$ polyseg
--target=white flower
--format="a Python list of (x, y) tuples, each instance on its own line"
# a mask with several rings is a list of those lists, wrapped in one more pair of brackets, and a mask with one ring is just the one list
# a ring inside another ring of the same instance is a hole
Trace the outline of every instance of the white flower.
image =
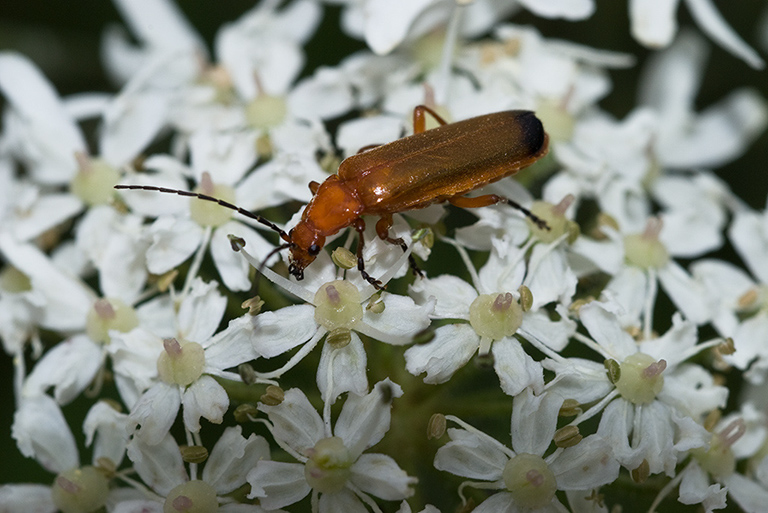
[[(544, 385), (541, 365), (528, 355), (514, 335), (518, 333), (544, 351), (563, 349), (575, 327), (560, 310), (562, 321), (551, 321), (545, 311), (538, 308), (558, 298), (568, 303), (575, 288), (575, 280), (562, 259), (562, 255), (544, 243), (532, 247), (529, 266), (525, 260), (531, 244), (520, 248), (501, 240), (493, 239), (493, 249), (486, 265), (477, 273), (469, 266), (475, 287), (454, 276), (446, 275), (418, 281), (411, 286), (411, 294), (420, 302), (436, 299), (434, 318), (463, 319), (469, 323), (443, 325), (435, 330), (435, 338), (426, 344), (410, 347), (405, 354), (407, 370), (416, 376), (426, 371), (425, 383), (441, 383), (446, 381), (477, 352), (482, 356), (492, 351), (495, 368), (505, 394), (516, 395), (528, 386), (539, 392)], [(533, 298), (525, 312), (520, 304), (520, 285), (528, 286)], [(464, 250), (456, 245), (467, 263), (468, 259)]]
[[(89, 431), (88, 444), (93, 441), (94, 430), (98, 430), (92, 465), (81, 466), (75, 439), (57, 403), (46, 394), (22, 399), (15, 414), (12, 432), (22, 454), (28, 457), (34, 457), (46, 470), (57, 474), (52, 486), (24, 484), (7, 484), (0, 487), (0, 504), (9, 511), (28, 511), (53, 512), (62, 510), (93, 511), (106, 504), (115, 502), (121, 493), (115, 489), (110, 490), (107, 475), (119, 466), (123, 458), (127, 441), (127, 418), (102, 402), (95, 404), (87, 415), (85, 429)], [(99, 468), (108, 460), (109, 468)]]
[(381, 454), (364, 454), (365, 450), (378, 443), (389, 429), (391, 400), (381, 400), (385, 397), (397, 398), (402, 396), (402, 389), (387, 379), (376, 384), (373, 390), (365, 396), (349, 394), (333, 428), (330, 421), (330, 410), (327, 405), (322, 418), (311, 405), (304, 393), (297, 389), (287, 390), (283, 401), (277, 406), (258, 405), (259, 410), (265, 412), (270, 420), (270, 430), (279, 444), (301, 463), (286, 463), (261, 460), (248, 474), (247, 480), (252, 487), (249, 497), (259, 499), (261, 505), (268, 509), (280, 508), (299, 501), (312, 491), (312, 511), (364, 511), (361, 501), (369, 504), (373, 501), (368, 494), (387, 500), (401, 500), (414, 494), (411, 486), (417, 481), (405, 473), (391, 457)]
[(239, 381), (239, 375), (224, 370), (259, 356), (247, 345), (242, 343), (242, 330), (247, 329), (248, 319), (232, 321), (227, 329), (214, 335), (226, 307), (226, 299), (217, 292), (215, 283), (205, 283), (197, 279), (179, 306), (173, 338), (163, 338), (148, 327), (140, 327), (128, 333), (114, 334), (113, 343), (109, 349), (112, 354), (118, 387), (125, 403), (131, 407), (130, 418), (134, 425), (139, 424), (138, 436), (150, 445), (161, 442), (175, 420), (179, 407), (183, 405), (183, 416), (186, 429), (193, 433), (199, 433), (201, 416), (214, 423), (221, 423), (230, 402), (225, 389), (211, 376), (217, 376)]
[[(670, 44), (674, 38), (677, 31), (677, 23), (675, 17), (680, 0), (629, 0), (630, 16), (632, 24), (632, 33), (637, 40), (648, 47), (664, 47)], [(733, 30), (722, 17), (713, 4), (712, 0), (684, 0), (691, 14), (702, 30), (706, 33), (722, 47), (748, 63), (751, 67), (760, 69), (764, 66), (764, 62), (753, 49), (748, 46)]]
[[(336, 336), (326, 340), (317, 373), (317, 384), (325, 400), (331, 402), (342, 393), (350, 391), (360, 395), (368, 391), (368, 383), (366, 375), (367, 357), (358, 332), (388, 344), (404, 345), (412, 342), (414, 336), (428, 326), (433, 303), (428, 301), (422, 305), (416, 305), (412, 299), (384, 292), (379, 293), (356, 272), (350, 271), (344, 280), (339, 279), (327, 253), (322, 252), (305, 271), (305, 278), (302, 282), (290, 281), (265, 268), (243, 248), (241, 252), (252, 265), (259, 268), (267, 278), (308, 304), (284, 307), (274, 312), (265, 312), (254, 317), (252, 334), (254, 351), (266, 358), (271, 358), (304, 344), (280, 370), (257, 374), (263, 378), (278, 378), (299, 362), (329, 333)], [(396, 246), (369, 235), (363, 252), (367, 271), (384, 285), (405, 266), (411, 249), (404, 253)], [(390, 236), (408, 236), (406, 223), (397, 222), (390, 232)]]
[(512, 450), (484, 433), (452, 416), (445, 417), (464, 429), (449, 429), (450, 442), (438, 449), (434, 464), (437, 469), (475, 480), (468, 484), (483, 488), (501, 490), (487, 499), (472, 511), (487, 513), (502, 511), (563, 511), (563, 507), (554, 494), (559, 490), (588, 490), (614, 481), (619, 474), (619, 465), (612, 453), (610, 443), (597, 435), (586, 437), (574, 446), (549, 452), (556, 429), (558, 412), (563, 399), (553, 394), (535, 395), (529, 388), (514, 398), (511, 424)]
[[(264, 513), (264, 508), (253, 505), (244, 510), (243, 506), (228, 495), (246, 483), (245, 476), (257, 463), (269, 460), (269, 445), (263, 437), (251, 433), (248, 438), (243, 437), (241, 426), (227, 428), (211, 450), (201, 474), (198, 476), (198, 465), (193, 463), (187, 472), (179, 446), (171, 436), (166, 434), (158, 444), (148, 444), (140, 437), (134, 438), (128, 446), (128, 455), (138, 476), (153, 490), (125, 498), (116, 512), (143, 511), (159, 512), (174, 509), (193, 509), (197, 511), (217, 511), (223, 513), (235, 513), (245, 511), (253, 513)], [(179, 503), (185, 507), (179, 508)]]
[(705, 446), (710, 436), (697, 421), (708, 412), (724, 406), (728, 393), (725, 387), (715, 385), (713, 377), (702, 367), (684, 362), (699, 352), (719, 344), (719, 340), (697, 345), (695, 326), (675, 314), (672, 328), (664, 335), (655, 339), (645, 339), (639, 344), (621, 327), (615, 314), (616, 305), (593, 302), (581, 307), (579, 313), (582, 324), (586, 327), (593, 339), (576, 334), (576, 338), (599, 353), (608, 363), (604, 364), (580, 359), (558, 357), (544, 362), (545, 367), (556, 372), (556, 378), (546, 387), (550, 391), (583, 404), (598, 402), (570, 423), (576, 425), (602, 412), (598, 433), (610, 443), (618, 460), (625, 467), (633, 471), (645, 460), (652, 474), (664, 471), (672, 477), (679, 456), (693, 448)]

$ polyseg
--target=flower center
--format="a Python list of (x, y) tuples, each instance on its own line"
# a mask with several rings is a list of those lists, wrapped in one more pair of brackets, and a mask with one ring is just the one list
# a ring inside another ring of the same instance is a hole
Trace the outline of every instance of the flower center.
[(516, 504), (522, 509), (531, 509), (540, 508), (550, 504), (557, 490), (557, 483), (554, 475), (546, 463), (541, 457), (525, 453), (521, 453), (509, 460), (504, 469), (502, 475), (505, 485), (513, 497)]
[(478, 296), (470, 306), (470, 324), (479, 336), (497, 340), (513, 335), (521, 325), (523, 315), (522, 308), (510, 292), (495, 295), (491, 294)]
[(195, 342), (187, 342), (182, 345), (174, 338), (163, 340), (164, 350), (160, 355), (157, 362), (158, 375), (165, 383), (183, 386), (189, 385), (195, 381), (202, 375), (205, 363), (204, 349), (201, 345)]
[(316, 307), (314, 316), (316, 322), (330, 331), (340, 328), (353, 328), (355, 324), (363, 318), (363, 309), (359, 291), (356, 286), (347, 281), (337, 280), (325, 284), (320, 287), (315, 295), (313, 303)]
[(96, 158), (91, 158), (79, 152), (76, 156), (79, 164), (79, 169), (70, 183), (70, 191), (89, 206), (107, 204), (112, 198), (115, 192), (113, 186), (119, 182), (120, 178), (119, 172), (104, 160)]
[(746, 425), (743, 419), (737, 419), (729, 424), (722, 432), (713, 434), (708, 451), (701, 448), (696, 448), (691, 450), (691, 454), (699, 463), (702, 468), (711, 475), (715, 477), (727, 477), (732, 474), (735, 470), (736, 465), (735, 456), (731, 448), (736, 441), (743, 436), (746, 430)]
[(331, 437), (320, 440), (313, 448), (308, 451), (309, 460), (305, 464), (304, 473), (308, 483), (315, 490), (322, 493), (332, 493), (340, 491), (345, 485), (351, 473), (350, 468), (354, 462), (347, 448), (339, 437)]
[(9, 293), (20, 293), (32, 290), (32, 286), (31, 281), (28, 276), (16, 268), (10, 265), (6, 265), (0, 272), (0, 289)]
[(568, 219), (565, 215), (566, 211), (575, 200), (574, 196), (570, 194), (566, 196), (556, 205), (543, 201), (535, 201), (530, 208), (531, 213), (546, 222), (549, 229), (541, 228), (529, 218), (525, 218), (534, 237), (544, 243), (551, 243), (567, 233), (569, 234), (569, 243), (575, 241), (579, 234), (579, 229), (578, 224)]
[(129, 332), (139, 325), (139, 321), (135, 310), (130, 306), (118, 299), (106, 298), (102, 298), (97, 300), (87, 314), (86, 325), (86, 334), (94, 341), (100, 343), (108, 343), (110, 340), (109, 331), (114, 330), (125, 333)]
[(287, 112), (287, 105), (284, 97), (276, 96), (264, 95), (262, 94), (253, 99), (246, 107), (245, 114), (247, 122), (254, 128), (259, 129), (268, 130), (282, 124), (285, 119)]
[(211, 485), (199, 480), (194, 480), (179, 485), (171, 490), (167, 495), (163, 508), (163, 513), (200, 513), (217, 512), (218, 506), (216, 491)]
[(627, 357), (620, 365), (620, 376), (615, 385), (622, 397), (635, 404), (647, 404), (653, 401), (662, 389), (664, 384), (663, 372), (666, 368), (666, 360), (657, 361), (647, 354), (638, 352)]
[[(204, 200), (197, 198), (193, 198), (190, 202), (190, 215), (193, 221), (202, 226), (209, 226), (216, 227), (228, 222), (232, 217), (234, 211), (211, 201)], [(193, 190), (195, 192), (223, 200), (230, 203), (235, 203), (235, 192), (233, 188), (229, 186), (221, 184), (213, 184), (209, 172), (204, 172), (199, 185)]]
[(642, 233), (629, 235), (624, 238), (625, 258), (628, 264), (645, 269), (654, 268), (658, 269), (663, 267), (669, 262), (669, 255), (665, 247), (658, 237), (662, 227), (661, 219), (653, 218), (648, 221), (645, 229)]
[(90, 513), (100, 508), (105, 504), (109, 491), (107, 477), (92, 465), (80, 468), (75, 468), (61, 473), (57, 475), (51, 488), (52, 499), (57, 508), (64, 513)]

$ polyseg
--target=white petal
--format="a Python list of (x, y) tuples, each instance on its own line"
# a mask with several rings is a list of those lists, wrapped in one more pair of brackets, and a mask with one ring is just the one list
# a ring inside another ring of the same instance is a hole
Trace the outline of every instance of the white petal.
[(764, 62), (754, 50), (747, 45), (725, 21), (710, 0), (686, 0), (692, 16), (704, 32), (706, 33), (722, 47), (733, 54), (745, 61), (754, 68), (761, 69), (764, 67)]
[(335, 493), (328, 493), (320, 495), (318, 506), (318, 513), (334, 513), (338, 512), (361, 513), (367, 513), (368, 509), (363, 504), (359, 498), (347, 488), (344, 488)]
[[(694, 108), (694, 103), (703, 78), (705, 63), (709, 54), (709, 47), (701, 36), (691, 30), (683, 30), (676, 39), (673, 45), (661, 52), (650, 56), (648, 63), (644, 68), (641, 81), (639, 99), (640, 103), (653, 108), (662, 118), (672, 122), (675, 126), (685, 122)], [(660, 130), (670, 130), (669, 126), (661, 125)]]
[(658, 360), (665, 359), (667, 363), (668, 368), (676, 367), (681, 362), (689, 357), (688, 352), (695, 346), (698, 341), (698, 336), (696, 326), (692, 323), (683, 319), (679, 312), (672, 315), (673, 326), (662, 336), (649, 340), (644, 340), (642, 344), (642, 352), (651, 356)]
[(632, 432), (632, 426), (634, 419), (634, 407), (628, 402), (620, 398), (614, 400), (606, 406), (602, 414), (597, 432), (597, 434), (603, 437), (610, 445), (613, 449), (614, 455), (623, 466), (629, 469), (635, 469), (642, 461), (642, 457), (638, 458), (629, 444), (629, 440)]
[(254, 131), (248, 131), (229, 133), (206, 131), (201, 130), (193, 134), (189, 141), (192, 166), (195, 170), (198, 181), (203, 172), (209, 172), (214, 183), (234, 186), (255, 163), (257, 159), (256, 146), (256, 139), (258, 134)]
[(129, 418), (135, 425), (139, 423), (138, 435), (134, 439), (142, 439), (146, 444), (151, 445), (159, 444), (168, 433), (176, 418), (181, 400), (178, 387), (166, 384), (161, 382), (154, 385), (147, 390), (133, 407)]
[(588, 18), (593, 14), (595, 7), (593, 0), (548, 0), (544, 1), (538, 0), (520, 0), (522, 4), (536, 15), (548, 18), (562, 18), (570, 21), (581, 20)]
[(145, 263), (145, 252), (146, 246), (142, 241), (138, 240), (139, 234), (125, 230), (113, 234), (108, 240), (100, 259), (97, 263), (102, 291), (106, 296), (119, 298), (129, 304), (135, 303), (143, 291), (148, 275)]
[(494, 359), (494, 368), (500, 380), (502, 389), (507, 395), (515, 396), (527, 387), (531, 387), (537, 394), (543, 390), (544, 384), (543, 369), (540, 363), (533, 360), (523, 349), (519, 341), (510, 337), (506, 337), (498, 341), (495, 341), (492, 346), (492, 351)]
[(694, 460), (684, 471), (684, 475), (680, 483), (679, 492), (679, 501), (684, 504), (702, 504), (706, 512), (715, 509), (721, 509), (726, 507), (726, 491), (728, 490), (717, 483), (710, 485), (709, 477)]
[(671, 261), (663, 268), (659, 269), (659, 280), (665, 291), (686, 318), (697, 324), (701, 324), (707, 321), (710, 309), (706, 292), (701, 284), (697, 282), (680, 266), (675, 261)]
[(649, 277), (642, 269), (632, 266), (623, 265), (616, 273), (606, 287), (603, 295), (611, 298), (621, 305), (622, 311), (614, 313), (618, 316), (621, 326), (629, 326), (638, 325), (644, 308), (649, 285)]
[(14, 420), (11, 430), (12, 436), (16, 441), (20, 451), (25, 457), (33, 457), (48, 471), (57, 473), (77, 467), (80, 463), (77, 449), (73, 435), (59, 407), (52, 398), (46, 395), (40, 395), (32, 397), (22, 398), (14, 415)]
[(335, 348), (330, 344), (324, 343), (316, 377), (318, 388), (324, 400), (333, 403), (340, 394), (347, 392), (362, 395), (368, 393), (368, 382), (366, 373), (367, 363), (367, 356), (362, 342), (357, 334), (352, 331), (350, 342), (342, 348)]
[[(521, 511), (517, 505), (511, 493), (503, 491), (493, 494), (476, 507), (472, 512), (481, 513), (517, 513)], [(551, 504), (538, 509), (543, 513), (561, 513), (560, 509), (553, 509)], [(552, 502), (557, 503), (557, 498)]]
[(436, 318), (459, 318), (469, 320), (469, 306), (478, 296), (477, 291), (468, 283), (453, 275), (442, 275), (435, 278), (417, 280), (410, 286), (409, 293), (419, 304), (425, 304), (431, 296), (437, 299), (434, 314)]
[(76, 197), (70, 194), (47, 194), (40, 197), (29, 209), (25, 209), (22, 216), (15, 218), (12, 228), (14, 236), (21, 241), (27, 241), (58, 225), (81, 211), (83, 207), (82, 202)]
[(194, 51), (203, 49), (205, 46), (200, 37), (175, 3), (168, 0), (118, 0), (115, 4), (125, 21), (131, 28), (135, 35), (142, 43), (164, 49), (182, 48)]
[(40, 291), (45, 297), (47, 302), (43, 317), (37, 320), (41, 326), (50, 329), (59, 331), (82, 330), (85, 326), (86, 315), (95, 298), (92, 292), (76, 278), (56, 268), (46, 256), (34, 246), (26, 244), (20, 244), (5, 234), (0, 234), (0, 249), (9, 262), (29, 277), (32, 283), (32, 289)]
[(724, 407), (729, 393), (726, 387), (715, 385), (714, 378), (711, 373), (698, 365), (690, 364), (685, 364), (676, 368), (673, 373), (665, 377), (664, 387), (657, 397), (684, 414), (696, 418), (712, 410)]
[(542, 456), (551, 443), (556, 430), (557, 416), (563, 400), (559, 395), (546, 393), (536, 397), (531, 389), (526, 389), (514, 398), (511, 429), (513, 449), (518, 453), (527, 453)]
[(86, 436), (86, 445), (90, 446), (95, 441), (92, 460), (96, 462), (101, 458), (107, 458), (115, 464), (115, 468), (119, 467), (125, 453), (127, 443), (129, 439), (128, 420), (128, 415), (119, 412), (105, 401), (99, 401), (90, 408), (83, 424), (83, 430)]
[(572, 319), (569, 319), (565, 311), (560, 311), (560, 306), (556, 307), (561, 317), (558, 321), (551, 320), (548, 313), (543, 310), (535, 312), (526, 312), (524, 316), (519, 332), (523, 337), (530, 338), (544, 344), (548, 347), (556, 351), (560, 351), (565, 348), (569, 341), (571, 336), (575, 333), (577, 325)]
[(0, 504), (4, 505), (8, 512), (43, 513), (55, 513), (59, 511), (57, 507), (53, 502), (50, 486), (33, 484), (7, 484), (0, 486)]
[(271, 312), (264, 312), (253, 318), (253, 336), (252, 340), (255, 350), (266, 358), (272, 358), (312, 339), (318, 332), (318, 326), (314, 319), (314, 307), (310, 305), (293, 305)]
[(354, 119), (345, 122), (340, 125), (336, 137), (336, 144), (342, 150), (345, 157), (356, 154), (362, 148), (371, 144), (384, 144), (400, 138), (403, 128), (402, 119), (398, 116), (383, 114), (374, 116)]
[(318, 441), (326, 436), (323, 420), (301, 390), (295, 388), (285, 391), (284, 400), (278, 405), (272, 407), (262, 403), (258, 404), (258, 409), (266, 413), (273, 424), (273, 436), (282, 441), (298, 453), (302, 454), (308, 449), (313, 448)]
[(479, 347), (480, 338), (474, 330), (467, 324), (457, 324), (439, 327), (436, 331), (434, 339), (426, 344), (412, 346), (405, 353), (407, 371), (416, 376), (426, 372), (425, 383), (436, 384), (446, 382), (460, 368), (466, 364)]
[(217, 291), (217, 282), (203, 282), (201, 278), (196, 278), (190, 290), (179, 307), (178, 320), (179, 333), (185, 339), (203, 344), (214, 334), (225, 312), (227, 299)]
[(147, 229), (147, 235), (151, 237), (152, 243), (146, 251), (146, 264), (149, 271), (154, 274), (160, 275), (179, 265), (189, 258), (199, 246), (203, 237), (203, 227), (187, 218), (168, 216), (161, 216)]
[(430, 7), (436, 4), (438, 0), (373, 0), (366, 3), (365, 11), (365, 36), (366, 42), (375, 53), (381, 55), (389, 53), (407, 37), (409, 30), (420, 15)]
[(568, 265), (562, 252), (551, 250), (547, 245), (537, 244), (533, 249), (529, 262), (529, 268), (524, 283), (532, 291), (534, 303), (531, 309), (535, 310), (551, 302), (558, 301), (569, 304), (576, 290), (577, 278)]
[(766, 228), (766, 217), (750, 210), (735, 213), (728, 235), (740, 257), (744, 260), (751, 273), (762, 283), (768, 283), (768, 260), (763, 256), (768, 253), (768, 238)]
[(434, 464), (436, 469), (448, 472), (460, 476), (478, 480), (493, 481), (500, 480), (504, 469), (510, 458), (501, 450), (497, 444), (475, 433), (459, 429), (448, 429), (451, 441), (439, 448), (436, 454)]
[(621, 361), (628, 356), (637, 352), (637, 345), (630, 335), (619, 325), (615, 316), (600, 303), (592, 302), (580, 308), (580, 319), (593, 338), (605, 351), (605, 355)]
[(765, 100), (754, 90), (742, 88), (730, 93), (726, 98), (704, 110), (692, 120), (688, 120), (677, 137), (667, 137), (672, 144), (660, 145), (659, 152), (664, 164), (671, 167), (686, 169), (701, 166), (716, 167), (730, 162), (743, 154), (756, 137), (762, 134), (768, 121), (768, 113)]
[(547, 390), (560, 395), (565, 399), (574, 399), (583, 404), (594, 402), (608, 395), (615, 388), (608, 380), (604, 364), (579, 358), (572, 357), (562, 362), (549, 359), (543, 360), (543, 366), (547, 369), (555, 372), (556, 376), (554, 380), (548, 383)]
[(765, 488), (737, 473), (733, 473), (728, 477), (723, 480), (728, 488), (728, 493), (734, 500), (745, 512), (756, 513), (764, 511), (765, 506), (768, 502), (768, 492)]
[(11, 52), (2, 52), (0, 56), (0, 89), (13, 107), (36, 135), (35, 140), (42, 146), (37, 149), (39, 158), (50, 160), (60, 167), (60, 171), (48, 178), (55, 178), (55, 182), (68, 181), (76, 170), (75, 151), (85, 152), (86, 145), (74, 120), (67, 114), (59, 97), (51, 84), (27, 57)]
[(653, 48), (665, 47), (670, 44), (677, 31), (677, 24), (675, 16), (679, 0), (630, 0), (631, 31), (634, 38), (646, 46)]
[(360, 455), (363, 451), (379, 442), (389, 429), (391, 417), (391, 400), (402, 396), (403, 392), (399, 385), (392, 383), (388, 378), (375, 385), (374, 389), (365, 396), (350, 394), (347, 399), (337, 420), (334, 430), (335, 435), (341, 437), (350, 453), (356, 457)]
[(155, 382), (157, 375), (157, 361), (163, 350), (162, 339), (141, 327), (127, 333), (113, 332), (108, 350), (112, 355), (113, 369), (117, 375), (126, 377), (135, 383), (135, 387), (140, 391), (147, 389)]
[(117, 96), (104, 112), (104, 123), (101, 128), (100, 135), (100, 142), (101, 156), (108, 162), (116, 167), (121, 167), (133, 159), (153, 141), (165, 124), (168, 117), (170, 99), (168, 95), (149, 92), (135, 92), (128, 89), (130, 82), (124, 92)]
[[(397, 344), (404, 344), (412, 342), (414, 336), (425, 329), (430, 325), (430, 315), (434, 307), (434, 301), (428, 301), (418, 307), (410, 297), (385, 293), (380, 297), (386, 309), (381, 313), (373, 313), (369, 310), (364, 310), (363, 324), (367, 326), (358, 326), (358, 331), (388, 343)], [(377, 332), (376, 336), (373, 330), (365, 329), (370, 326)]]
[(328, 119), (340, 116), (348, 111), (353, 105), (352, 91), (347, 79), (338, 70), (320, 67), (314, 75), (303, 80), (298, 83), (288, 97), (288, 102), (290, 110), (296, 117), (310, 119)]
[(242, 426), (227, 427), (212, 450), (203, 470), (202, 480), (214, 487), (219, 495), (227, 494), (245, 483), (245, 477), (250, 469), (254, 468), (258, 461), (270, 459), (269, 444), (265, 439), (252, 433), (247, 439), (242, 436)]
[(292, 504), (301, 500), (309, 493), (311, 489), (304, 476), (304, 466), (300, 464), (268, 461), (261, 460), (247, 475), (247, 480), (252, 488), (249, 498), (258, 498), (260, 505), (269, 510), (280, 508)]
[(418, 479), (409, 476), (397, 464), (393, 458), (383, 454), (362, 454), (351, 468), (350, 482), (365, 492), (385, 500), (399, 500), (413, 495), (414, 491), (412, 487)]
[(585, 438), (574, 447), (566, 448), (549, 466), (556, 477), (558, 488), (562, 490), (583, 490), (597, 487), (614, 482), (618, 476), (620, 468), (619, 464), (612, 453), (611, 447), (607, 442), (597, 435), (592, 435)]
[(232, 291), (248, 291), (252, 285), (249, 275), (251, 267), (247, 260), (238, 252), (232, 251), (232, 246), (228, 238), (230, 234), (245, 240), (248, 251), (259, 260), (263, 260), (274, 247), (255, 230), (240, 222), (230, 221), (215, 230), (210, 243), (210, 251), (217, 269), (225, 286)]
[(67, 404), (73, 400), (92, 382), (103, 363), (104, 359), (101, 347), (85, 336), (80, 335), (60, 342), (45, 354), (43, 358), (39, 360), (25, 381), (23, 389), (23, 394), (41, 394), (46, 392), (49, 387), (54, 387), (54, 396), (59, 404)]
[(225, 330), (216, 334), (209, 342), (205, 350), (205, 371), (212, 373), (237, 366), (248, 361), (254, 360), (260, 356), (253, 346), (251, 338), (255, 337), (253, 319), (251, 315), (247, 314), (231, 320)]
[(200, 420), (201, 416), (213, 423), (220, 424), (229, 406), (229, 398), (223, 387), (211, 377), (203, 375), (188, 387), (182, 397), (184, 423), (186, 428), (191, 432), (196, 433), (200, 431)]
[(141, 437), (135, 437), (129, 442), (127, 450), (128, 457), (134, 464), (134, 468), (145, 484), (164, 496), (173, 488), (185, 482), (189, 479), (187, 475), (179, 448), (172, 436), (168, 434), (155, 444), (149, 444)]

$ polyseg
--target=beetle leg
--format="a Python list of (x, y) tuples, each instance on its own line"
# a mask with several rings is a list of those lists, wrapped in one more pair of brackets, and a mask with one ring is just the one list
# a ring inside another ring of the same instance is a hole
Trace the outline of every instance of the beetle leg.
[[(402, 238), (393, 238), (389, 236), (389, 230), (393, 224), (393, 219), (391, 214), (383, 214), (377, 222), (375, 227), (379, 238), (395, 245), (399, 245), (405, 253), (407, 250), (407, 246)], [(413, 256), (409, 254), (408, 258), (410, 267), (413, 274), (424, 278), (424, 274), (418, 266)]]
[(355, 230), (357, 231), (359, 236), (357, 248), (357, 266), (363, 278), (377, 289), (382, 290), (386, 287), (382, 285), (381, 281), (374, 278), (367, 273), (364, 268), (363, 250), (364, 246), (364, 237), (365, 223), (362, 218), (358, 218), (354, 223)]
[(474, 197), (456, 196), (452, 197), (447, 200), (451, 204), (461, 208), (477, 208), (491, 205), (502, 202), (507, 204), (521, 212), (535, 223), (541, 229), (550, 229), (546, 222), (518, 203), (508, 198), (494, 194), (490, 194)]
[(419, 105), (414, 108), (413, 117), (413, 121), (414, 133), (420, 133), (426, 131), (426, 117), (425, 112), (428, 112), (441, 125), (449, 124), (432, 109), (424, 105)]
[(321, 184), (316, 181), (310, 181), (308, 185), (309, 188), (313, 196), (316, 194)]

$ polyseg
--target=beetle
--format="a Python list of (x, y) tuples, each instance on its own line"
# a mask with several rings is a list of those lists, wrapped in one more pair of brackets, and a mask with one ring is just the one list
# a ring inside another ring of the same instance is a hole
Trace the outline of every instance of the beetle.
[[(283, 242), (274, 252), (289, 249), (289, 272), (298, 280), (303, 279), (305, 268), (312, 263), (325, 245), (326, 238), (349, 226), (358, 231), (357, 266), (363, 278), (377, 288), (382, 289), (382, 283), (365, 271), (363, 258), (365, 215), (379, 216), (375, 231), (381, 239), (400, 246), (404, 251), (408, 248), (402, 239), (389, 237), (389, 230), (393, 223), (393, 214), (421, 208), (445, 201), (462, 208), (475, 208), (503, 202), (519, 210), (541, 228), (548, 228), (545, 222), (514, 201), (494, 194), (466, 198), (467, 193), (511, 175), (539, 160), (548, 152), (549, 140), (541, 122), (532, 111), (516, 110), (488, 114), (449, 124), (429, 107), (421, 105), (414, 109), (413, 118), (414, 134), (383, 145), (366, 147), (341, 162), (337, 174), (329, 176), (323, 183), (311, 182), (309, 186), (313, 196), (303, 212), (300, 221), (287, 233), (265, 218), (223, 200), (203, 194), (154, 186), (116, 185), (115, 189), (139, 189), (178, 194), (215, 202), (267, 226), (278, 233)], [(426, 112), (434, 117), (440, 126), (426, 131)], [(412, 257), (411, 266), (418, 272)]]

